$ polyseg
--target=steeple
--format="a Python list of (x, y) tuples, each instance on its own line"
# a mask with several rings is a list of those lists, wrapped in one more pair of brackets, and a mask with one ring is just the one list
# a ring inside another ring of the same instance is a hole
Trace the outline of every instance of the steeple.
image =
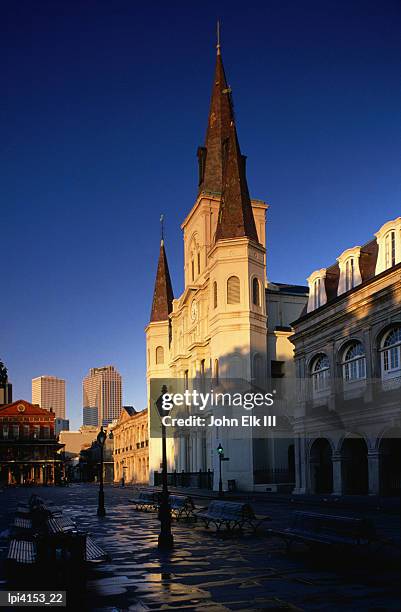
[(174, 298), (165, 249), (163, 236), (160, 245), (160, 250), (153, 298), (150, 322), (167, 321), (172, 310), (172, 302)]
[(230, 124), (234, 117), (231, 95), (231, 90), (228, 86), (222, 60), (220, 41), (220, 27), (218, 23), (217, 52), (215, 74), (209, 112), (205, 146), (198, 149), (199, 172), (199, 192), (206, 192), (221, 193), (223, 172), (222, 153), (223, 142), (228, 136)]
[(228, 138), (223, 142), (223, 184), (222, 195), (216, 229), (215, 240), (231, 238), (246, 237), (258, 243), (258, 238), (245, 173), (245, 157), (241, 155), (234, 121), (231, 121)]

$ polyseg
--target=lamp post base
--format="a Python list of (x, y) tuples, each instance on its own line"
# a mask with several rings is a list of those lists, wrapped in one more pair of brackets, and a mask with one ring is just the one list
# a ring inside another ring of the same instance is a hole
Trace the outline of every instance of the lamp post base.
[(162, 534), (161, 532), (158, 537), (158, 548), (162, 550), (171, 550), (174, 546), (174, 542), (173, 535), (170, 533)]

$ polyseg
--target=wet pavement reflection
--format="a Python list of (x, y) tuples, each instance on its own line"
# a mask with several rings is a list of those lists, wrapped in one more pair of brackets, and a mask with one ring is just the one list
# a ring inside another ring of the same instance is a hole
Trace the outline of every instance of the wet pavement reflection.
[[(397, 571), (392, 567), (379, 569), (364, 557), (347, 564), (347, 559), (315, 559), (303, 550), (288, 556), (281, 541), (267, 536), (263, 533), (232, 536), (217, 536), (213, 530), (206, 530), (200, 524), (173, 522), (175, 547), (171, 554), (161, 554), (157, 548), (159, 525), (156, 513), (137, 512), (129, 501), (133, 491), (106, 487), (107, 516), (103, 519), (97, 518), (97, 491), (94, 485), (73, 485), (64, 489), (50, 488), (39, 490), (42, 496), (63, 505), (64, 513), (69, 516), (111, 555), (111, 561), (95, 564), (91, 570), (83, 593), (76, 593), (80, 609), (105, 611), (120, 610), (140, 611), (151, 610), (206, 610), (210, 612), (228, 610), (398, 610)], [(7, 547), (4, 535), (18, 501), (27, 499), (34, 490), (20, 488), (6, 490), (1, 493), (0, 526), (0, 555), (4, 559)]]

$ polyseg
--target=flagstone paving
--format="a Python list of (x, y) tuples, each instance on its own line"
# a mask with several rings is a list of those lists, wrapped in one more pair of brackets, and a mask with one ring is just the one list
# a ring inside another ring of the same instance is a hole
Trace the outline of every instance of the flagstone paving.
[[(398, 574), (394, 565), (388, 565), (375, 555), (337, 556), (314, 557), (302, 548), (287, 556), (282, 542), (263, 533), (255, 535), (249, 533), (239, 536), (216, 535), (213, 530), (206, 530), (199, 524), (173, 523), (175, 547), (170, 555), (160, 554), (157, 548), (157, 538), (160, 526), (155, 513), (135, 511), (128, 499), (133, 496), (133, 490), (106, 487), (107, 516), (103, 519), (96, 517), (97, 491), (94, 485), (73, 485), (67, 488), (46, 488), (39, 491), (41, 495), (63, 505), (66, 511), (82, 528), (91, 532), (92, 536), (111, 556), (111, 561), (96, 565), (90, 573), (84, 592), (80, 594), (79, 610), (118, 611), (173, 610), (205, 610), (211, 612), (230, 610), (376, 610), (399, 610)], [(6, 489), (0, 496), (0, 554), (3, 559), (7, 548), (6, 531), (18, 500), (26, 500), (34, 489)], [(273, 519), (271, 525), (287, 525), (292, 509), (289, 504), (271, 504), (269, 511)], [(377, 515), (378, 521), (397, 532), (398, 517)], [(6, 588), (3, 580), (0, 589)]]

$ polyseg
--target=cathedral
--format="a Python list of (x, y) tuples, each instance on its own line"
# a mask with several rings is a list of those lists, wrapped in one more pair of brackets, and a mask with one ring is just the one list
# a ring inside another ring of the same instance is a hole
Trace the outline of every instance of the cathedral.
[[(293, 346), (289, 340), (292, 330), (290, 324), (300, 316), (308, 300), (308, 287), (268, 282), (266, 274), (266, 218), (268, 206), (263, 200), (251, 199), (248, 189), (245, 158), (239, 144), (231, 94), (223, 65), (221, 50), (218, 43), (216, 62), (205, 142), (198, 150), (199, 181), (197, 199), (182, 223), (184, 250), (184, 292), (174, 298), (164, 241), (161, 241), (150, 320), (146, 328), (148, 404), (152, 402), (150, 395), (150, 382), (155, 379), (181, 379), (185, 388), (191, 380), (235, 378), (252, 382), (266, 388), (270, 379), (293, 376)], [(218, 488), (219, 459), (216, 447), (221, 443), (229, 460), (224, 463), (223, 489), (231, 482), (243, 490), (291, 490), (295, 484), (294, 447), (291, 438), (277, 442), (273, 438), (259, 442), (227, 433), (221, 428), (198, 429), (191, 427), (168, 440), (168, 471), (187, 474), (187, 482), (196, 487), (199, 473), (207, 473), (211, 478), (214, 490)], [(160, 468), (161, 440), (149, 435), (149, 473), (151, 485)]]

